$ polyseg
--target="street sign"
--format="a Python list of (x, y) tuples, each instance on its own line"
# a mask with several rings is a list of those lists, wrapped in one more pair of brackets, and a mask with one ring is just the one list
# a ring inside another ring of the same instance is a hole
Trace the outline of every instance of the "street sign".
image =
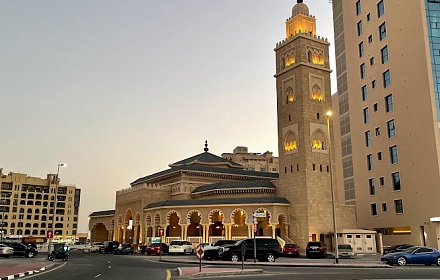
[(254, 232), (258, 231), (257, 230), (257, 225), (258, 224), (254, 223), (253, 228)]
[(254, 223), (254, 219), (252, 218), (248, 218), (248, 219), (247, 223), (251, 224), (249, 223)]
[(164, 236), (164, 228), (159, 228), (158, 231), (158, 236), (160, 237)]
[(53, 238), (53, 231), (52, 230), (48, 230), (46, 234), (46, 238), (49, 239)]
[(201, 259), (204, 258), (204, 245), (199, 245), (197, 248), (196, 252), (197, 254), (197, 258)]
[(266, 217), (266, 213), (264, 212), (257, 212), (253, 215), (257, 218), (265, 218)]

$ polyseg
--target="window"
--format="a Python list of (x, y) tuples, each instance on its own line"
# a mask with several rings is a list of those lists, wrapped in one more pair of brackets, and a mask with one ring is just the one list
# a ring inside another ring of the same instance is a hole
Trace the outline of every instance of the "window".
[(376, 112), (378, 111), (378, 105), (376, 102), (373, 106), (373, 111)]
[(374, 57), (371, 57), (370, 60), (370, 66), (374, 65), (375, 61)]
[(381, 1), (377, 4), (378, 14), (378, 18), (379, 18), (383, 15), (385, 11), (384, 10), (384, 2), (383, 0)]
[(362, 41), (358, 46), (359, 50), (359, 57), (363, 57), (364, 55), (364, 45)]
[(385, 178), (384, 177), (380, 177), (380, 186), (384, 186), (385, 184)]
[(403, 204), (402, 199), (397, 199), (399, 200), (394, 200), (395, 208), (395, 212), (396, 214), (400, 214), (403, 213)]
[(373, 37), (374, 36), (370, 35), (368, 37), (368, 42), (370, 45), (373, 41)]
[(363, 32), (362, 27), (362, 21), (359, 21), (357, 24), (358, 37), (359, 36), (361, 36)]
[(369, 179), (369, 189), (370, 195), (375, 195), (375, 183), (374, 178), (370, 178), (372, 179)]
[(377, 216), (377, 208), (376, 203), (372, 203), (371, 206), (371, 215), (373, 216)]
[(388, 52), (388, 48), (386, 45), (385, 47), (381, 49), (381, 59), (383, 65), (385, 63), (388, 62), (389, 58)]
[(383, 82), (384, 88), (386, 88), (390, 86), (391, 84), (390, 71), (388, 70), (383, 73)]
[(367, 99), (367, 86), (365, 85), (361, 88), (362, 94), (362, 101), (368, 100)]
[(387, 203), (382, 203), (382, 212), (385, 213), (387, 212)]
[(396, 145), (389, 147), (390, 153), (390, 162), (391, 164), (395, 164), (398, 163), (398, 154), (397, 147)]
[(382, 159), (382, 152), (378, 152), (377, 154), (378, 158), (378, 161), (382, 161), (383, 157)]
[(364, 120), (364, 124), (370, 123), (369, 122), (369, 111), (368, 107), (363, 109)]
[(373, 80), (372, 83), (372, 87), (373, 89), (376, 88), (377, 85), (376, 80)]
[(317, 170), (316, 169), (315, 164), (313, 164), (313, 171)]
[(370, 131), (366, 131), (365, 134), (366, 147), (370, 147), (371, 145), (371, 135)]
[(387, 37), (386, 25), (385, 21), (383, 24), (379, 26), (379, 35), (380, 41), (381, 41)]
[(371, 19), (371, 13), (368, 13), (367, 16), (367, 21), (369, 22)]
[(395, 122), (394, 119), (387, 122), (388, 132), (388, 138), (392, 138), (396, 136)]
[(363, 63), (362, 65), (361, 63), (360, 69), (361, 79), (364, 79), (366, 76), (365, 63)]
[(385, 109), (386, 113), (387, 113), (393, 110), (393, 101), (392, 94), (391, 94), (385, 97), (385, 107), (386, 107)]
[(372, 171), (373, 169), (373, 158), (371, 154), (369, 155), (367, 155), (367, 165), (368, 171)]
[(380, 136), (380, 127), (376, 127), (375, 129), (375, 133), (376, 137)]
[(400, 177), (400, 173), (398, 172), (396, 172), (391, 174), (392, 176), (393, 190), (396, 191), (401, 190)]
[(359, 15), (361, 12), (361, 5), (360, 0), (356, 2), (356, 15)]

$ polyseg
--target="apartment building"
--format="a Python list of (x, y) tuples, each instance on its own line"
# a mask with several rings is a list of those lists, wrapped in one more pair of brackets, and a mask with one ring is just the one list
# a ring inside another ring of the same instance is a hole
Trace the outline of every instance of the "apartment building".
[(439, 135), (440, 119), (439, 105), (440, 82), (437, 77), (440, 73), (440, 1), (426, 0), (397, 1), (391, 0), (333, 0), (337, 84), (338, 93), (333, 96), (335, 116), (335, 130), (337, 174), (343, 196), (339, 198), (347, 204), (356, 205), (357, 226), (383, 233), (384, 245), (404, 243), (440, 248), (440, 156), (440, 139)]
[(2, 168), (0, 168), (0, 182), (1, 188), (0, 211), (0, 232), (4, 232), (3, 239), (26, 239), (27, 242), (46, 242), (46, 232), (52, 228), (53, 215), (55, 217), (54, 226), (54, 236), (56, 241), (70, 242), (76, 239), (78, 223), (78, 216), (81, 190), (77, 188), (73, 185), (69, 185), (56, 183), (57, 178), (57, 174), (48, 174), (46, 179), (31, 177), (25, 174), (15, 173), (4, 174)]
[(278, 168), (278, 157), (274, 157), (272, 152), (267, 151), (262, 154), (260, 153), (249, 153), (248, 147), (242, 146), (237, 146), (233, 151), (233, 153), (223, 153), (222, 158), (230, 160), (235, 162), (245, 167), (246, 170), (268, 172), (277, 173), (279, 172)]

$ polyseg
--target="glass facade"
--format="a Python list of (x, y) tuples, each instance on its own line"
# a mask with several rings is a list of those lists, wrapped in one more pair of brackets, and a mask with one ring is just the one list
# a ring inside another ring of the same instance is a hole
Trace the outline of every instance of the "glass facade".
[(425, 0), (426, 13), (429, 39), (433, 77), (434, 82), (435, 96), (437, 108), (437, 115), (439, 123), (440, 121), (440, 0)]

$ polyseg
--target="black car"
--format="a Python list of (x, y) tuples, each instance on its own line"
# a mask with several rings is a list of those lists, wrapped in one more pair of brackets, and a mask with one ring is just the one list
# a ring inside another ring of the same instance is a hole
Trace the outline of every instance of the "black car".
[(234, 240), (218, 240), (213, 246), (208, 249), (207, 248), (204, 252), (204, 259), (208, 260), (212, 260), (221, 259), (222, 256), (221, 255), (220, 248), (227, 245), (231, 245), (236, 243), (238, 241)]
[(125, 244), (120, 244), (114, 251), (115, 254), (132, 254), (134, 253), (134, 249), (131, 244), (127, 243), (123, 243)]
[(311, 241), (313, 242), (308, 242), (306, 249), (306, 257), (309, 258), (314, 257), (318, 257), (325, 258), (327, 255), (327, 249), (323, 242), (319, 241)]
[(119, 242), (115, 241), (105, 241), (103, 245), (99, 247), (99, 252), (100, 254), (105, 253), (105, 254), (110, 253), (114, 253), (114, 251), (118, 248), (119, 244)]
[(395, 245), (390, 247), (384, 248), (384, 252), (383, 253), (384, 255), (390, 253), (402, 252), (403, 251), (409, 248), (415, 246), (413, 245), (405, 244), (401, 244), (399, 245)]
[(38, 251), (34, 248), (31, 246), (27, 246), (24, 244), (16, 242), (2, 242), (2, 244), (4, 244), (14, 249), (13, 255), (22, 256), (24, 256), (28, 258), (31, 258), (37, 255), (38, 255)]
[[(275, 262), (276, 258), (282, 255), (282, 247), (276, 239), (262, 238), (256, 238), (256, 250), (257, 260), (262, 261)], [(245, 243), (245, 260), (254, 258), (254, 239), (243, 239), (239, 241), (232, 245), (227, 245), (222, 248), (222, 260), (229, 260), (235, 262), (242, 260), (242, 244)]]

